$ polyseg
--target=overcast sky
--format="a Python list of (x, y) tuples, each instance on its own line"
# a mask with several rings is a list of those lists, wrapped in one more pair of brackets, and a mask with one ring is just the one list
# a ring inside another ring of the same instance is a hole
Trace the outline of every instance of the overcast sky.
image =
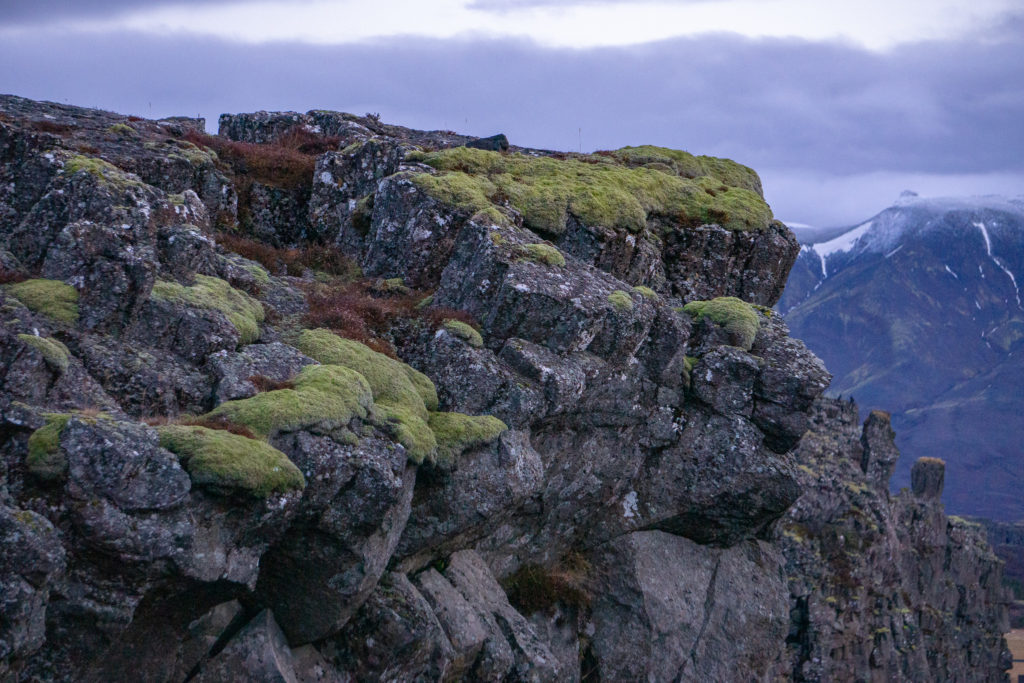
[(775, 214), (784, 220), (819, 225), (852, 225), (885, 207), (905, 188), (923, 194), (1024, 194), (1024, 11), (1019, 0), (683, 0), (656, 2), (636, 0), (402, 0), (367, 2), (304, 0), (245, 1), (1, 0), (0, 19), (0, 92), (156, 117), (177, 114), (206, 116), (213, 128), (220, 112), (321, 108), (380, 113), (387, 122), (485, 135), (504, 131), (515, 144), (587, 151), (644, 143), (733, 158), (759, 170)]

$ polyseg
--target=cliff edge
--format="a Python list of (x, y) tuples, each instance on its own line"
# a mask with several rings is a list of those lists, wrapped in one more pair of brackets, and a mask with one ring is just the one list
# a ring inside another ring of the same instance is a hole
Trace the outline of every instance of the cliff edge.
[(323, 111), (224, 115), (216, 137), (194, 119), (147, 120), (6, 96), (0, 102), (0, 674), (11, 680), (112, 680), (125, 676), (158, 681), (527, 680), (1005, 680), (1005, 604), (998, 563), (975, 528), (947, 519), (937, 501), (942, 463), (921, 462), (913, 491), (891, 499), (885, 489), (896, 455), (886, 417), (873, 414), (861, 429), (854, 408), (821, 399), (829, 373), (772, 311), (800, 245), (764, 202), (757, 173), (735, 162), (647, 146), (579, 156), (511, 147), (500, 137), (478, 141), (446, 131), (413, 131), (365, 117)]

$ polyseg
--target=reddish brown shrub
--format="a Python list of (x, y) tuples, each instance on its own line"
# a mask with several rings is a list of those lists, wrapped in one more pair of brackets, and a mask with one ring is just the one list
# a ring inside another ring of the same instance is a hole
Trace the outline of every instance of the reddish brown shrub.
[(21, 282), (28, 279), (28, 275), (20, 271), (11, 270), (0, 266), (0, 285)]
[(34, 130), (41, 132), (60, 134), (66, 133), (73, 130), (74, 126), (46, 120), (41, 120), (37, 121), (33, 121), (31, 125)]
[[(209, 135), (190, 128), (183, 136), (188, 142), (214, 150), (222, 161), (230, 165), (239, 181), (246, 177), (264, 184), (285, 188), (295, 188), (311, 184), (315, 165), (315, 157), (293, 148), (277, 144), (256, 144), (232, 141), (222, 137)], [(244, 188), (239, 187), (240, 193)]]
[(293, 389), (295, 385), (293, 380), (278, 381), (263, 375), (253, 375), (247, 379), (256, 387), (259, 392), (266, 392), (284, 389)]
[(583, 608), (590, 604), (592, 597), (588, 585), (589, 563), (578, 553), (570, 553), (558, 565), (547, 567), (533, 564), (525, 565), (510, 576), (503, 583), (510, 603), (525, 614), (548, 610), (559, 603), (570, 607)]
[(301, 276), (306, 268), (346, 279), (355, 279), (360, 272), (357, 264), (336, 247), (328, 245), (319, 245), (288, 249), (273, 247), (258, 241), (232, 233), (222, 232), (217, 235), (217, 241), (226, 248), (248, 259), (258, 262), (274, 275), (283, 273), (294, 276)]
[(177, 421), (177, 424), (189, 426), (200, 426), (210, 429), (221, 430), (248, 438), (253, 439), (257, 438), (255, 434), (245, 426), (240, 425), (230, 422), (222, 416), (215, 417), (203, 416), (184, 416)]

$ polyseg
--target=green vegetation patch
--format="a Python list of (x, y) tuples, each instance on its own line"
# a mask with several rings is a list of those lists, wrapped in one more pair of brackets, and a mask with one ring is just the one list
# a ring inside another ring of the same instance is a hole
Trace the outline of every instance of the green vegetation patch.
[(628, 293), (622, 290), (614, 290), (607, 298), (610, 304), (619, 312), (626, 312), (633, 309), (633, 303), (632, 299)]
[(436, 464), (442, 467), (451, 466), (460, 454), (466, 450), (491, 443), (509, 428), (499, 419), (489, 415), (471, 416), (459, 413), (439, 412), (431, 412), (429, 419), (429, 426), (435, 436), (437, 444)]
[(369, 384), (360, 373), (345, 367), (330, 365), (311, 365), (303, 368), (294, 381), (294, 388), (276, 390), (258, 394), (249, 398), (225, 402), (203, 417), (223, 420), (248, 428), (253, 434), (265, 438), (279, 431), (292, 431), (313, 427), (329, 430), (345, 427), (354, 417), (365, 418), (372, 404), (372, 394)]
[(671, 163), (635, 164), (637, 152), (622, 150), (603, 156), (582, 156), (565, 159), (501, 153), (462, 147), (413, 154), (409, 157), (438, 169), (442, 173), (414, 175), (413, 182), (434, 198), (476, 214), (506, 201), (522, 213), (527, 227), (549, 234), (563, 234), (570, 213), (589, 226), (601, 226), (635, 233), (646, 229), (650, 218), (682, 228), (715, 222), (730, 230), (764, 229), (772, 219), (771, 211), (759, 194), (760, 183), (753, 171), (731, 161), (692, 156), (684, 152), (663, 150), (697, 160), (690, 167), (663, 154)]
[(653, 300), (658, 300), (659, 296), (654, 290), (648, 287), (644, 286), (633, 286), (633, 291), (639, 294), (648, 299)]
[(63, 477), (67, 467), (67, 461), (60, 449), (60, 437), (72, 415), (64, 413), (50, 413), (45, 416), (46, 424), (31, 435), (28, 441), (28, 455), (26, 461), (26, 465), (29, 471), (40, 478), (46, 480), (53, 480)]
[(40, 279), (32, 279), (12, 284), (7, 287), (7, 292), (31, 310), (63, 323), (73, 325), (77, 322), (79, 314), (78, 301), (79, 296), (77, 290), (72, 286), (58, 280)]
[(684, 151), (648, 145), (647, 146), (627, 147), (611, 152), (610, 156), (630, 167), (653, 167), (686, 178), (710, 177), (726, 185), (749, 190), (761, 195), (761, 184), (758, 175), (750, 168), (731, 160), (706, 156), (695, 156)]
[(92, 175), (104, 185), (122, 188), (129, 186), (140, 186), (144, 185), (136, 178), (128, 174), (116, 166), (100, 158), (75, 155), (66, 161), (64, 167), (64, 173), (68, 175), (74, 175), (80, 172), (85, 171)]
[(26, 334), (19, 334), (18, 337), (22, 342), (39, 352), (47, 363), (53, 368), (63, 373), (68, 369), (70, 356), (67, 347), (59, 341), (55, 339)]
[(120, 122), (112, 125), (107, 128), (107, 131), (113, 134), (123, 137), (135, 137), (138, 135), (136, 130), (126, 123)]
[(438, 408), (436, 389), (430, 379), (405, 364), (375, 351), (358, 342), (340, 337), (326, 330), (303, 330), (296, 344), (300, 351), (322, 363), (346, 368), (364, 377), (372, 391), (376, 421), (407, 449), (410, 459), (417, 463), (432, 458), (436, 448), (436, 441), (427, 423), (429, 411)]
[(268, 444), (224, 431), (197, 426), (170, 425), (157, 428), (161, 446), (178, 455), (194, 484), (230, 489), (237, 489), (258, 497), (304, 489), (305, 481), (301, 471), (281, 452)]
[(356, 371), (364, 376), (372, 388), (374, 401), (400, 406), (406, 406), (426, 420), (428, 410), (436, 410), (438, 406), (437, 394), (433, 382), (425, 375), (407, 365), (373, 350), (358, 342), (343, 338), (325, 329), (302, 330), (295, 345), (303, 353), (323, 364), (341, 365)]
[(466, 323), (456, 320), (446, 320), (444, 323), (444, 328), (451, 333), (463, 340), (471, 346), (478, 348), (483, 347), (483, 340), (481, 334), (475, 329)]
[[(377, 352), (356, 341), (342, 338), (327, 330), (303, 330), (295, 343), (296, 348), (325, 365), (313, 367), (342, 369), (363, 378), (372, 395), (372, 409), (367, 416), (406, 448), (410, 460), (418, 465), (424, 462), (448, 466), (465, 449), (491, 441), (508, 428), (501, 421), (489, 416), (474, 417), (455, 413), (439, 413), (436, 390), (430, 379), (407, 365)], [(227, 414), (231, 422), (241, 422)], [(254, 401), (258, 396), (244, 401)]]
[(733, 297), (720, 297), (705, 301), (695, 301), (687, 303), (682, 310), (697, 319), (709, 318), (716, 324), (721, 326), (736, 340), (736, 345), (745, 350), (749, 350), (760, 328), (759, 318), (753, 307), (740, 299)]
[(520, 259), (535, 262), (554, 267), (564, 267), (566, 262), (564, 257), (558, 249), (548, 244), (536, 243), (518, 245), (516, 249)]
[(196, 284), (186, 287), (176, 282), (159, 280), (154, 284), (151, 296), (156, 299), (169, 301), (197, 308), (219, 311), (234, 325), (243, 344), (253, 343), (260, 337), (259, 325), (264, 319), (264, 311), (260, 302), (241, 291), (230, 286), (226, 281), (210, 276), (196, 275)]

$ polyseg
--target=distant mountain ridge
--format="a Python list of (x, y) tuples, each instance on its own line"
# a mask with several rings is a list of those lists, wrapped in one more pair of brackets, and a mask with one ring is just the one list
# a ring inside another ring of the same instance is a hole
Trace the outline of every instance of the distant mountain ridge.
[(917, 456), (935, 456), (947, 460), (951, 483), (945, 491), (949, 510), (1007, 520), (1024, 519), (1024, 449), (1019, 436), (1024, 432), (1024, 304), (1020, 290), (1024, 283), (1024, 197), (922, 198), (906, 192), (895, 204), (862, 223), (836, 233), (802, 230), (804, 245), (777, 309), (785, 315), (793, 333), (820, 356), (835, 375), (829, 393), (853, 396), (862, 406), (891, 410), (903, 455), (893, 480), (895, 486), (907, 485), (910, 465)]

